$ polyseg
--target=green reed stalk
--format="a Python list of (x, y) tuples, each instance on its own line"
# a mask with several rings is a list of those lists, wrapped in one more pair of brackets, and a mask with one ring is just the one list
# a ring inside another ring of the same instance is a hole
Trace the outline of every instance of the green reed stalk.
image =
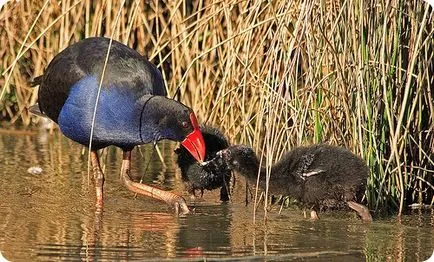
[[(296, 146), (321, 142), (344, 146), (363, 157), (370, 168), (367, 191), (367, 201), (371, 208), (380, 211), (401, 211), (410, 203), (433, 203), (434, 109), (433, 95), (434, 47), (433, 9), (425, 2), (396, 0), (380, 2), (362, 0), (342, 1), (241, 1), (237, 0), (201, 1), (129, 1), (122, 9), (120, 1), (79, 1), (43, 2), (24, 0), (13, 4), (9, 3), (0, 9), (0, 40), (4, 48), (0, 52), (0, 72), (5, 79), (0, 79), (2, 98), (0, 105), (0, 118), (4, 125), (16, 123), (29, 125), (37, 121), (25, 109), (36, 101), (37, 89), (30, 88), (28, 82), (40, 74), (56, 54), (68, 45), (88, 36), (110, 36), (135, 48), (154, 62), (162, 70), (169, 94), (174, 95), (179, 88), (179, 99), (194, 109), (202, 121), (221, 127), (232, 142), (252, 145), (257, 152), (265, 157), (263, 163), (271, 164), (279, 159), (283, 153)], [(115, 18), (119, 9), (122, 10), (117, 24)]]

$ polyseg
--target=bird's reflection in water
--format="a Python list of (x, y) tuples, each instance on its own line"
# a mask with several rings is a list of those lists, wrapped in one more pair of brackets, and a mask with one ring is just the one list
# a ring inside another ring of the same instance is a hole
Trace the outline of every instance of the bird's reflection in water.
[(95, 212), (94, 222), (88, 221), (89, 225), (84, 228), (83, 236), (85, 237), (81, 252), (81, 258), (91, 261), (101, 258), (105, 258), (124, 259), (128, 258), (135, 259), (158, 256), (168, 257), (172, 257), (176, 256), (175, 238), (179, 230), (179, 218), (175, 215), (169, 212), (139, 212), (141, 211), (127, 212), (118, 210), (115, 212)]
[(181, 219), (180, 228), (176, 241), (177, 241), (176, 246), (178, 250), (178, 255), (185, 257), (194, 257), (218, 255), (220, 253), (230, 253), (228, 249), (231, 245), (230, 241), (231, 215), (230, 209), (228, 204), (222, 203), (223, 204), (208, 206), (197, 206), (196, 209), (195, 214), (187, 216)]
[[(221, 252), (227, 253), (230, 246), (231, 213), (227, 204), (206, 206), (196, 206), (194, 214), (179, 217), (169, 212), (134, 212), (122, 213), (124, 222), (117, 223), (118, 228), (113, 224), (115, 220), (119, 221), (119, 212), (107, 214), (96, 211), (91, 231), (87, 234), (87, 240), (83, 245), (80, 253), (88, 260), (92, 261), (102, 257), (110, 257), (110, 253), (116, 250), (116, 258), (141, 258), (154, 256), (165, 257), (197, 257), (213, 255), (217, 255)], [(155, 247), (151, 253), (150, 245)], [(142, 254), (145, 250), (147, 254)]]

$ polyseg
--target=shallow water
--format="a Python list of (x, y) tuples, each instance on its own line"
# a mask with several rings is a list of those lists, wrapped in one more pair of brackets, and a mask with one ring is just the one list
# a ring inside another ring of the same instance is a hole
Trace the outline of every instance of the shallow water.
[[(129, 260), (193, 259), (198, 261), (227, 259), (281, 261), (293, 260), (324, 261), (424, 261), (430, 257), (434, 248), (434, 214), (426, 211), (403, 216), (400, 222), (393, 217), (366, 224), (353, 215), (331, 214), (322, 214), (321, 220), (313, 222), (305, 219), (299, 210), (284, 209), (280, 215), (277, 207), (268, 212), (268, 219), (264, 223), (262, 206), (258, 212), (255, 225), (251, 203), (245, 207), (243, 186), (236, 187), (231, 203), (220, 203), (217, 191), (205, 192), (204, 198), (190, 203), (195, 209), (194, 214), (178, 217), (163, 203), (141, 196), (136, 197), (123, 186), (119, 179), (121, 152), (113, 148), (106, 150), (103, 156), (106, 175), (104, 209), (102, 214), (95, 212), (94, 203), (95, 199), (93, 186), (87, 175), (87, 155), (82, 153), (82, 147), (68, 140), (58, 133), (50, 134), (36, 131), (26, 132), (15, 132), (0, 130), (0, 160), (2, 164), (0, 179), (0, 251), (2, 256), (11, 261), (96, 260), (102, 261)], [(139, 178), (145, 173), (144, 182), (182, 194), (188, 199), (176, 167), (173, 143), (159, 143), (165, 165), (160, 162), (157, 154), (152, 154), (151, 148), (146, 146), (133, 152), (133, 171)], [(37, 166), (42, 168), (42, 174), (29, 174), (26, 169)], [(243, 184), (238, 178), (237, 185)]]

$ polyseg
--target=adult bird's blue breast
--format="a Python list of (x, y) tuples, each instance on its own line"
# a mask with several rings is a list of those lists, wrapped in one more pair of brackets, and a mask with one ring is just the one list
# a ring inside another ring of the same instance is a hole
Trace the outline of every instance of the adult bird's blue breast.
[[(110, 145), (115, 145), (123, 148), (129, 147), (146, 142), (141, 139), (140, 122), (140, 115), (142, 108), (137, 98), (126, 89), (119, 87), (114, 86), (107, 88), (103, 88), (100, 93), (99, 101), (94, 124), (94, 131), (93, 136), (95, 143), (94, 147), (98, 148)], [(68, 137), (84, 145), (88, 145), (92, 125), (93, 115), (92, 113), (95, 107), (99, 82), (95, 76), (88, 76), (83, 78), (73, 85), (67, 98), (60, 112), (58, 119), (58, 123), (62, 132)]]

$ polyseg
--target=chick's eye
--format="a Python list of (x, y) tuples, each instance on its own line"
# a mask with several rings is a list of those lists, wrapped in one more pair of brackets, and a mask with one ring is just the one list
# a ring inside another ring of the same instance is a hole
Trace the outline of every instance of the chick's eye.
[(185, 121), (182, 122), (182, 127), (185, 128), (189, 127), (188, 126), (188, 123)]

